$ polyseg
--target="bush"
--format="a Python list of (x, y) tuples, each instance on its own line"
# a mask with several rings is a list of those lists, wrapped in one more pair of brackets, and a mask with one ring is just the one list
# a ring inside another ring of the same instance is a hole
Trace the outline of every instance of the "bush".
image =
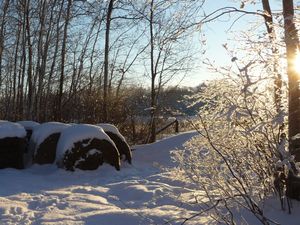
[(272, 88), (268, 89), (265, 82), (271, 82), (264, 80), (258, 80), (250, 85), (243, 84), (238, 80), (220, 80), (210, 82), (205, 90), (198, 97), (201, 102), (206, 102), (206, 105), (201, 108), (199, 114), (199, 120), (193, 125), (200, 135), (185, 144), (185, 150), (174, 152), (173, 158), (179, 163), (177, 170), (173, 171), (174, 176), (181, 180), (185, 179), (194, 184), (206, 195), (212, 205), (219, 201), (223, 201), (223, 206), (215, 207), (215, 216), (220, 220), (231, 223), (238, 220), (231, 211), (237, 210), (242, 207), (254, 214), (256, 218), (264, 224), (268, 224), (268, 220), (265, 216), (262, 207), (263, 201), (271, 195), (273, 190), (273, 176), (278, 162), (289, 164), (291, 159), (285, 149), (286, 142), (283, 134), (283, 114), (277, 112), (271, 100), (273, 96)]

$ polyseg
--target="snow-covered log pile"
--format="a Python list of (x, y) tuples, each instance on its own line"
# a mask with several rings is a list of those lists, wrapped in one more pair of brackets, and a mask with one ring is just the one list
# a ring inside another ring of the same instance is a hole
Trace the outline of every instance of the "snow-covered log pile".
[(72, 171), (76, 169), (87, 170), (94, 170), (104, 163), (107, 163), (113, 166), (119, 171), (121, 158), (131, 164), (132, 160), (132, 155), (131, 150), (125, 139), (116, 127), (110, 124), (100, 124), (96, 125), (82, 124), (67, 124), (56, 122), (49, 122), (40, 124), (33, 121), (20, 121), (15, 123), (6, 121), (0, 121), (0, 168), (4, 168), (11, 167), (21, 169), (29, 166), (33, 164), (52, 164), (56, 163), (59, 167)]
[(119, 151), (121, 159), (122, 159), (123, 155), (125, 158), (123, 158), (131, 164), (132, 160), (132, 155), (131, 150), (124, 137), (114, 125), (105, 123), (99, 123), (101, 124), (97, 124), (97, 126), (100, 126), (104, 131), (112, 140), (115, 144), (117, 148)]
[(55, 162), (56, 154), (56, 149), (58, 141), (62, 131), (71, 125), (55, 122), (47, 122), (49, 123), (44, 123), (36, 127), (33, 131), (29, 144), (29, 151), (33, 158), (33, 163), (44, 164), (50, 164)]
[(40, 125), (40, 123), (33, 121), (18, 121), (17, 123), (23, 126), (25, 129), (27, 133), (27, 135), (26, 135), (28, 142), (30, 139), (34, 128)]
[(8, 168), (6, 167), (20, 169), (24, 168), (23, 157), (25, 151), (26, 145), (26, 132), (24, 128), (24, 127), (19, 124), (11, 122), (5, 121), (0, 121), (0, 168)]
[(103, 129), (97, 126), (85, 124), (81, 124), (77, 125), (74, 125), (64, 130), (62, 133), (58, 143), (56, 161), (59, 166), (72, 171), (76, 169), (76, 168), (84, 170), (92, 170), (96, 169), (104, 162), (108, 163), (113, 166), (118, 170), (120, 170), (120, 156), (119, 152), (114, 143), (109, 137), (103, 130)]

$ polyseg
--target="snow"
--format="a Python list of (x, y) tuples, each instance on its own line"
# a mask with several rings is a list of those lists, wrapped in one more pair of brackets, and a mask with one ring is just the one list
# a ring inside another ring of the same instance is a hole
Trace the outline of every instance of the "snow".
[(105, 123), (100, 123), (95, 126), (100, 126), (104, 131), (105, 132), (110, 132), (117, 135), (119, 137), (125, 142), (126, 142), (126, 141), (123, 135), (119, 132), (118, 128), (111, 124)]
[(40, 144), (48, 137), (52, 134), (61, 132), (63, 130), (70, 126), (70, 125), (62, 123), (56, 122), (47, 122), (35, 127), (32, 134), (31, 139), (30, 141), (34, 143), (35, 143), (36, 149), (37, 149)]
[(181, 183), (170, 180), (167, 175), (154, 165), (159, 162), (166, 166), (172, 164), (169, 155), (170, 151), (178, 147), (195, 134), (195, 132), (187, 133), (149, 145), (136, 146), (136, 151), (133, 152), (136, 161), (135, 165), (123, 164), (120, 172), (116, 171), (108, 165), (103, 165), (94, 171), (80, 171), (70, 172), (59, 169), (54, 165), (35, 165), (25, 170), (4, 169), (0, 171), (1, 182), (0, 197), (0, 224), (76, 224), (105, 225), (110, 224), (115, 225), (162, 224), (168, 220), (181, 216), (187, 216), (194, 212), (188, 207), (180, 204), (176, 199), (182, 194), (187, 194), (189, 190), (181, 187)]
[(90, 151), (89, 149), (88, 155), (93, 156), (91, 155), (98, 154), (102, 154), (102, 152), (97, 149), (91, 149)]
[(145, 108), (144, 111), (152, 111), (156, 109), (155, 107), (147, 107), (149, 108)]
[(298, 133), (292, 137), (290, 138), (293, 140), (300, 139), (300, 133)]
[(0, 122), (0, 139), (2, 139), (8, 137), (15, 137), (24, 138), (26, 135), (26, 131), (23, 126), (19, 125), (21, 124), (6, 121), (2, 120)]
[[(1, 183), (0, 194), (0, 224), (66, 224), (75, 225), (79, 224), (96, 225), (123, 225), (182, 224), (185, 217), (191, 216), (206, 208), (205, 204), (195, 204), (194, 192), (196, 188), (181, 181), (176, 181), (171, 178), (169, 172), (160, 169), (160, 166), (171, 168), (177, 165), (170, 159), (170, 152), (181, 148), (184, 143), (197, 134), (196, 132), (188, 132), (167, 138), (152, 144), (135, 146), (133, 153), (136, 162), (132, 165), (126, 164), (122, 165), (121, 171), (116, 171), (108, 165), (104, 165), (93, 171), (81, 171), (69, 172), (58, 168), (54, 165), (35, 165), (30, 168), (23, 170), (8, 169), (0, 170)], [(297, 212), (300, 208), (300, 202), (293, 201), (292, 215), (280, 210), (279, 199), (271, 199), (265, 203), (265, 213), (283, 225), (299, 225), (300, 216)], [(188, 225), (215, 224), (213, 220), (207, 213), (203, 213), (201, 216), (187, 222)], [(245, 218), (253, 225), (259, 224), (252, 215), (244, 214)], [(181, 199), (186, 200), (182, 203)], [(239, 213), (243, 213), (242, 209)]]
[(31, 130), (40, 125), (40, 123), (33, 121), (17, 121), (16, 123), (20, 124), (21, 125), (26, 129), (30, 129)]
[(172, 122), (176, 121), (177, 120), (176, 117), (168, 117), (167, 120), (167, 122), (171, 123)]
[(91, 139), (96, 138), (102, 140), (106, 140), (113, 144), (115, 146), (113, 142), (103, 130), (101, 127), (93, 125), (85, 124), (77, 124), (72, 126), (71, 126), (63, 131), (61, 134), (59, 141), (57, 145), (56, 160), (57, 162), (61, 160), (63, 157), (66, 151), (72, 149), (75, 143), (79, 141), (81, 141), (85, 139)]

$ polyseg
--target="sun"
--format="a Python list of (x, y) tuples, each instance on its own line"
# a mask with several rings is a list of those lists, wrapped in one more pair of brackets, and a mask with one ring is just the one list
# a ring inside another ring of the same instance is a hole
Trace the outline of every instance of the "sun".
[(300, 74), (300, 52), (298, 51), (297, 51), (294, 61), (294, 68), (296, 72)]

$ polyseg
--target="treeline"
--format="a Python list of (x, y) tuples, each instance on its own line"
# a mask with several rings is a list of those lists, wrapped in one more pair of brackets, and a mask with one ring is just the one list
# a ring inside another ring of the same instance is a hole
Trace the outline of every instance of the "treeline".
[[(135, 83), (135, 77), (144, 77), (151, 87), (150, 94), (147, 105), (156, 109), (159, 96), (163, 87), (170, 79), (191, 68), (192, 53), (188, 45), (191, 33), (188, 28), (194, 21), (201, 4), (188, 0), (156, 1), (112, 0), (108, 1), (42, 0), (2, 0), (0, 11), (0, 119), (15, 120), (35, 120), (40, 122), (54, 120), (60, 121), (103, 122), (114, 122), (127, 116), (131, 106), (128, 101), (134, 102), (134, 96), (143, 90), (129, 87)], [(153, 116), (158, 114), (151, 112)]]

